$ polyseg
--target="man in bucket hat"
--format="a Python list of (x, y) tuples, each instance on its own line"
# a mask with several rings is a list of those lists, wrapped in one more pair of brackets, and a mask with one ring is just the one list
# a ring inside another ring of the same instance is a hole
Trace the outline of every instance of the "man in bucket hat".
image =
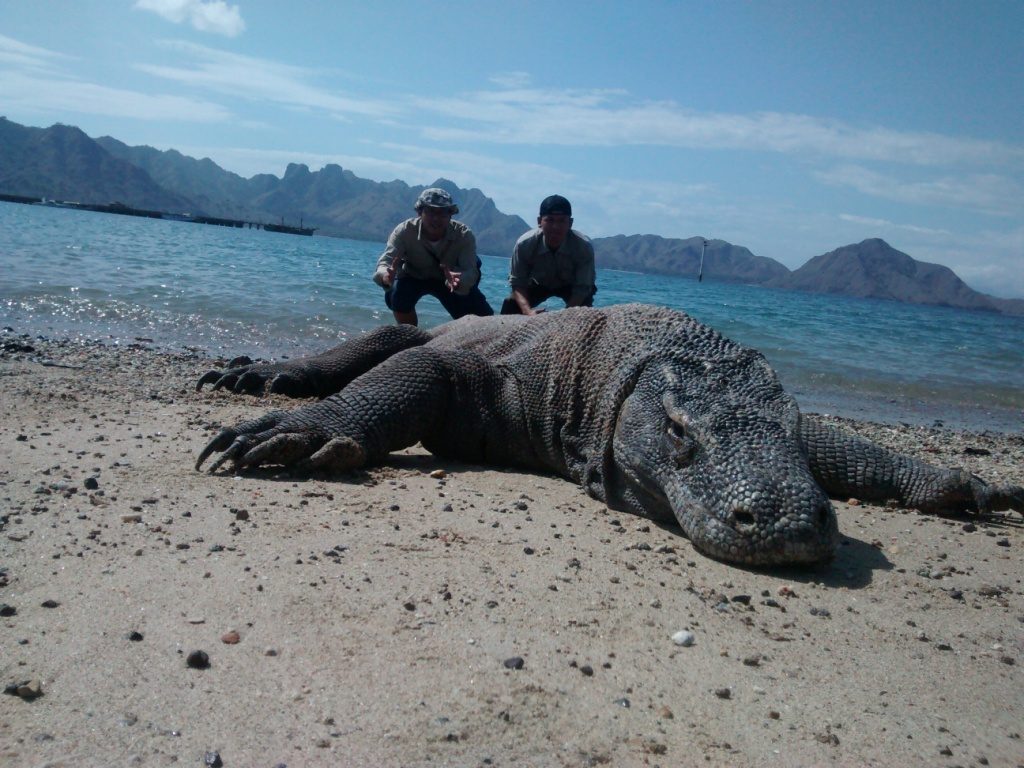
[(589, 238), (572, 228), (572, 211), (570, 201), (559, 195), (551, 195), (542, 201), (539, 209), (538, 228), (525, 233), (515, 244), (511, 261), (509, 281), (512, 291), (502, 304), (501, 314), (537, 315), (536, 306), (553, 296), (563, 299), (567, 307), (592, 306), (596, 287), (594, 250)]
[(478, 287), (480, 272), (474, 235), (466, 225), (451, 219), (458, 209), (447, 190), (435, 187), (425, 189), (419, 196), (414, 206), (417, 216), (400, 223), (389, 236), (386, 248), (378, 260), (373, 279), (385, 289), (385, 302), (398, 323), (417, 325), (416, 303), (425, 295), (431, 295), (438, 299), (454, 320), (468, 314), (493, 315), (493, 311)]

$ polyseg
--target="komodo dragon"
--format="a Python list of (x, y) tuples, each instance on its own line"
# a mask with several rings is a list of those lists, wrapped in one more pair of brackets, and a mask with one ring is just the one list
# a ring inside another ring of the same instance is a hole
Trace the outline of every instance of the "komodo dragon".
[(210, 472), (230, 461), (235, 469), (273, 463), (302, 470), (342, 471), (381, 463), (388, 453), (419, 443), (436, 455), (470, 462), (544, 470), (571, 479), (609, 506), (660, 520), (676, 520), (697, 548), (718, 559), (749, 564), (814, 562), (830, 558), (838, 539), (836, 515), (827, 495), (896, 502), (931, 513), (1024, 509), (1024, 487), (990, 484), (960, 469), (940, 469), (835, 430), (801, 414), (762, 354), (729, 340), (682, 312), (647, 305), (621, 305), (598, 309), (579, 308), (534, 316), (467, 317), (427, 331), (410, 326), (385, 326), (316, 356), (270, 364), (251, 364), (206, 373), (198, 383), (245, 392), (269, 391), (326, 398), (290, 412), (277, 411), (221, 431), (199, 454), (197, 470), (212, 453), (223, 451)]

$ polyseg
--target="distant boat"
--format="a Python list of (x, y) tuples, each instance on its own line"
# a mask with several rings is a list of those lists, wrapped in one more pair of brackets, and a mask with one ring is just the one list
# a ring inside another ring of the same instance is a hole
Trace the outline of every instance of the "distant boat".
[(303, 222), (300, 218), (300, 225), (297, 227), (286, 225), (282, 222), (279, 224), (265, 224), (263, 228), (267, 231), (298, 235), (311, 236), (317, 228), (306, 228), (302, 226)]
[(65, 208), (79, 208), (80, 204), (76, 202), (59, 201), (43, 197), (37, 202), (32, 204), (48, 207)]

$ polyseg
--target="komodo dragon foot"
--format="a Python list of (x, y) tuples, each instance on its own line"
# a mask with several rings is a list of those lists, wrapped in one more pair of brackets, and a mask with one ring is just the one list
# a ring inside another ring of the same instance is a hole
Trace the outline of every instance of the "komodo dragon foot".
[(343, 471), (365, 465), (366, 455), (363, 447), (353, 439), (345, 436), (330, 437), (306, 416), (307, 408), (296, 412), (272, 411), (261, 418), (223, 429), (210, 441), (199, 455), (195, 466), (198, 471), (213, 452), (224, 451), (208, 470), (214, 472), (230, 461), (234, 471), (266, 464), (279, 464), (302, 471), (325, 469)]

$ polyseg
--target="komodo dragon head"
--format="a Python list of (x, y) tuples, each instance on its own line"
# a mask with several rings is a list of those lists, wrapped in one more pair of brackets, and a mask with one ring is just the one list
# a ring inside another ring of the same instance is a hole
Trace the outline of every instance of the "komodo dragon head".
[(682, 356), (648, 362), (619, 412), (613, 439), (613, 478), (608, 495), (634, 512), (674, 517), (697, 548), (718, 559), (752, 565), (815, 562), (831, 558), (838, 538), (836, 515), (828, 498), (812, 477), (797, 432), (800, 415), (795, 401), (785, 393), (769, 365), (759, 353), (741, 347), (726, 355), (695, 359)]

